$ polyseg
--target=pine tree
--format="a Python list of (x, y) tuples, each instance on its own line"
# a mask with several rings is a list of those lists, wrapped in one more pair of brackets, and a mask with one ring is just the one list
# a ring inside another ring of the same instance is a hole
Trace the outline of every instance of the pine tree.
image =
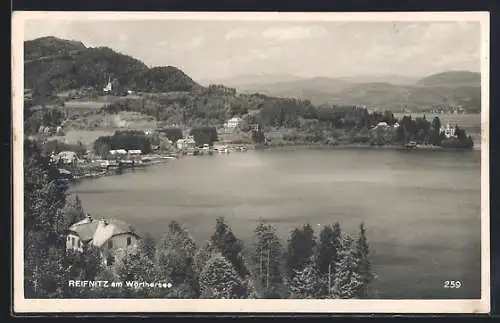
[(298, 270), (302, 270), (305, 264), (310, 260), (313, 255), (316, 244), (314, 233), (312, 228), (309, 224), (305, 224), (302, 229), (294, 229), (291, 234), (288, 244), (286, 259), (286, 267), (288, 279), (292, 279), (294, 274)]
[(354, 298), (358, 296), (360, 290), (363, 286), (363, 281), (361, 276), (357, 273), (358, 261), (356, 254), (355, 246), (351, 237), (345, 234), (342, 239), (341, 249), (338, 256), (338, 260), (336, 266), (336, 273), (332, 290), (330, 294), (334, 297), (344, 299)]
[(240, 278), (244, 278), (249, 272), (244, 263), (242, 254), (243, 248), (243, 242), (237, 239), (234, 235), (229, 227), (225, 221), (223, 217), (218, 217), (216, 221), (215, 233), (212, 236), (210, 240), (213, 247), (217, 250), (229, 261), (230, 261), (240, 277)]
[(193, 240), (183, 228), (177, 222), (173, 221), (169, 224), (169, 230), (159, 242), (156, 248), (155, 259), (155, 263), (162, 276), (170, 282), (175, 288), (179, 286), (184, 285), (183, 289), (187, 289), (187, 285), (191, 287), (192, 291), (190, 295), (194, 297), (198, 292), (198, 288), (193, 265), (194, 261), (196, 246)]
[(278, 288), (282, 281), (282, 277), (280, 268), (281, 264), (280, 262), (282, 255), (282, 247), (276, 232), (275, 228), (263, 221), (262, 221), (256, 226), (255, 233), (254, 253), (252, 254), (252, 258), (256, 279), (261, 287), (266, 290)]
[(369, 248), (366, 236), (366, 231), (363, 222), (360, 225), (360, 233), (356, 245), (356, 255), (358, 262), (357, 271), (361, 277), (363, 285), (359, 292), (358, 297), (362, 298), (366, 297), (366, 293), (368, 285), (373, 281), (374, 277), (371, 268), (371, 264), (369, 260)]
[(337, 261), (338, 252), (340, 248), (340, 241), (341, 233), (340, 226), (337, 222), (333, 227), (329, 225), (323, 227), (322, 231), (320, 233), (318, 251), (318, 269), (325, 283), (325, 287), (324, 290), (326, 295), (331, 288), (333, 282), (333, 278), (335, 274), (335, 265)]
[(310, 261), (305, 264), (304, 268), (300, 270), (296, 270), (290, 283), (289, 286), (291, 293), (291, 297), (300, 299), (315, 298), (319, 295), (321, 284), (321, 279), (320, 274), (317, 268), (316, 261)]
[[(132, 282), (136, 281), (141, 282), (157, 282), (159, 278), (155, 269), (154, 263), (146, 257), (143, 254), (137, 247), (129, 247), (115, 251), (115, 261), (112, 266), (112, 270), (118, 281), (124, 282), (128, 281)], [(125, 298), (143, 298), (147, 297), (152, 293), (158, 292), (159, 288), (140, 287), (138, 288), (125, 286), (125, 282), (121, 296)]]
[(81, 201), (78, 195), (75, 195), (75, 197), (67, 200), (65, 205), (63, 209), (61, 210), (63, 218), (62, 217), (63, 230), (66, 229), (73, 224), (85, 218), (85, 213), (82, 206)]
[(219, 253), (213, 256), (207, 263), (200, 276), (199, 285), (200, 283), (201, 298), (222, 299), (234, 299), (246, 297), (246, 292), (242, 282), (237, 273), (230, 262)]
[(210, 260), (216, 251), (214, 247), (212, 246), (210, 242), (207, 242), (204, 246), (197, 251), (194, 258), (194, 269), (197, 275), (199, 276), (205, 267), (206, 263)]

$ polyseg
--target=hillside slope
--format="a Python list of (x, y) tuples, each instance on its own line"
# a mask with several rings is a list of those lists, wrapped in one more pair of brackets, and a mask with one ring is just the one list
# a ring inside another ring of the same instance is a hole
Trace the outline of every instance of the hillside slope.
[(107, 47), (87, 48), (81, 43), (49, 37), (36, 39), (25, 43), (25, 57), (33, 58), (24, 62), (24, 87), (33, 89), (34, 94), (45, 95), (83, 87), (91, 87), (95, 89), (102, 89), (110, 78), (114, 79), (120, 91), (129, 90), (153, 92), (188, 91), (201, 87), (181, 71), (174, 67), (159, 67), (149, 68), (142, 62), (132, 57), (117, 52)]
[(309, 100), (313, 103), (319, 105), (324, 103), (342, 105), (363, 105), (379, 107), (386, 110), (399, 111), (405, 109), (413, 111), (419, 111), (442, 105), (460, 105), (472, 111), (478, 111), (481, 105), (480, 101), (481, 91), (480, 74), (471, 72), (456, 72), (452, 71), (428, 76), (416, 81), (412, 84), (403, 81), (398, 84), (386, 82), (363, 82), (359, 83), (355, 81), (370, 78), (344, 78), (340, 79), (319, 77), (290, 82), (280, 82), (268, 84), (254, 84), (240, 86), (237, 90), (248, 93), (263, 93), (270, 96), (287, 97), (295, 97)]
[(459, 87), (469, 87), (480, 86), (481, 82), (481, 75), (480, 73), (465, 71), (450, 71), (446, 72), (435, 74), (423, 78), (418, 81), (416, 85), (427, 86), (436, 86)]
[(24, 60), (27, 61), (55, 55), (57, 55), (85, 49), (87, 47), (81, 42), (77, 41), (65, 40), (50, 36), (42, 37), (37, 39), (24, 42)]

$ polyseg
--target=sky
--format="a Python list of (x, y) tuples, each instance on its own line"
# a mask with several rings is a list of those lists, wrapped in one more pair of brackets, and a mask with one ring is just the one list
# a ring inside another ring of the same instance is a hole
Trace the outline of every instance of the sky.
[(419, 77), (450, 70), (480, 71), (480, 26), (478, 22), (392, 22), (258, 21), (225, 21), (177, 20), (109, 21), (31, 20), (26, 22), (24, 33), (25, 41), (44, 36), (51, 36), (81, 41), (88, 47), (106, 46), (140, 60), (149, 66), (175, 66), (181, 69), (195, 80), (228, 78), (239, 75), (256, 74), (291, 74), (303, 77), (339, 77), (380, 74), (394, 74), (413, 77)]

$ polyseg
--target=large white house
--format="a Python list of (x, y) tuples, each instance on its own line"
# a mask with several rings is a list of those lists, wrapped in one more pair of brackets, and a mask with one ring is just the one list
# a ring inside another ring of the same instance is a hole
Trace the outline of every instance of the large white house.
[(109, 219), (94, 219), (88, 216), (86, 218), (70, 226), (68, 232), (66, 240), (66, 249), (82, 252), (86, 245), (91, 245), (100, 249), (102, 259), (105, 265), (111, 265), (114, 261), (116, 252), (125, 248), (137, 246), (137, 241), (141, 238), (131, 226), (121, 220)]
[(455, 131), (455, 127), (450, 126), (450, 124), (446, 124), (446, 126), (442, 127), (441, 126), (440, 132), (443, 133), (444, 133), (444, 135), (447, 139), (452, 138), (456, 136)]
[(239, 126), (242, 121), (243, 120), (239, 117), (233, 117), (227, 121), (226, 126), (228, 128), (233, 129)]

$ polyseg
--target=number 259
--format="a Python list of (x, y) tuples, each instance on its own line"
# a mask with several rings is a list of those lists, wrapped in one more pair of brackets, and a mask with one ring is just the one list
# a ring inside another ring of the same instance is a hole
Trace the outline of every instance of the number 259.
[(456, 281), (452, 280), (448, 281), (444, 281), (443, 288), (453, 288), (458, 289), (456, 288), (461, 288), (462, 284), (460, 281)]

